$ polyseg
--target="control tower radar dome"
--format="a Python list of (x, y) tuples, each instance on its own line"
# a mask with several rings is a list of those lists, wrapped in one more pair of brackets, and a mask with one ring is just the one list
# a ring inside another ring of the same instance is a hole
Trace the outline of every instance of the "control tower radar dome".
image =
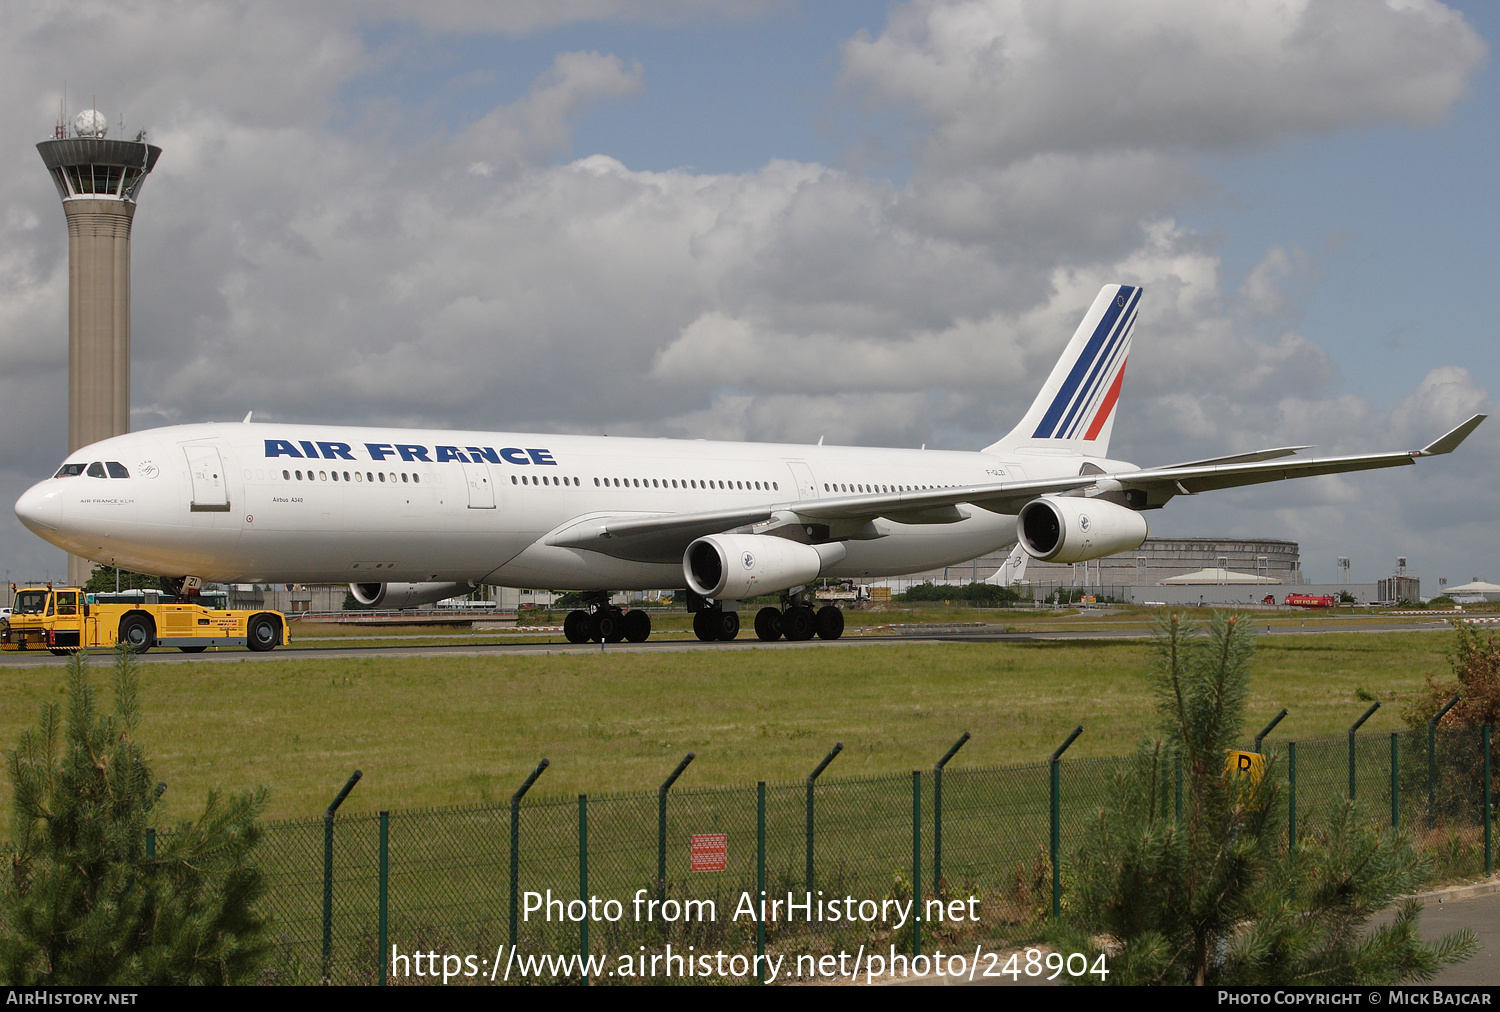
[(80, 137), (87, 137), (104, 138), (107, 134), (108, 127), (107, 120), (103, 113), (95, 109), (90, 109), (79, 113), (75, 118), (74, 123), (75, 134)]

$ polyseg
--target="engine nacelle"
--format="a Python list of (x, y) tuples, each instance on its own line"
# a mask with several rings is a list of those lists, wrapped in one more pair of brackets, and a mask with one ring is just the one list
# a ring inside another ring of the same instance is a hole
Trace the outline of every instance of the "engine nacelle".
[(381, 607), (394, 610), (409, 608), (471, 593), (476, 588), (473, 583), (431, 582), (427, 583), (350, 583), (350, 592), (359, 603), (368, 607)]
[(1087, 561), (1138, 548), (1150, 534), (1147, 523), (1141, 513), (1105, 500), (1062, 496), (1045, 496), (1027, 503), (1017, 517), (1017, 539), (1027, 553), (1037, 560), (1064, 563)]
[(731, 535), (707, 536), (694, 541), (684, 553), (683, 569), (689, 588), (705, 598), (733, 601), (803, 585), (817, 578), (824, 567), (839, 562), (847, 552), (839, 542), (812, 546), (770, 535)]

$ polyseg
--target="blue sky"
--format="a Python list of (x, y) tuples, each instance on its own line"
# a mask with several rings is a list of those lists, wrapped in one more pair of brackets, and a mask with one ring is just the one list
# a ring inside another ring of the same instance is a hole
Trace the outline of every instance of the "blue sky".
[[(1500, 379), (1487, 286), (1500, 258), (1493, 179), (1500, 119), (1493, 54), (1500, 18), (1493, 5), (1314, 0), (1217, 6), (1179, 0), (1031, 5), (1005, 0), (832, 4), (655, 0), (394, 4), (113, 5), (82, 0), (20, 9), (0, 45), (0, 75), (14, 103), (0, 113), (0, 328), (0, 421), (14, 437), (0, 448), (0, 499), (13, 498), (65, 454), (55, 419), (66, 382), (66, 240), (55, 196), (31, 146), (49, 133), (63, 82), (166, 149), (143, 194), (134, 237), (134, 426), (232, 416), (515, 429), (969, 448), (985, 445), (1020, 415), (1099, 284), (1124, 279), (1148, 288), (1112, 450), (1143, 465), (1297, 441), (1341, 452), (1414, 447), (1488, 402)], [(1374, 579), (1401, 553), (1425, 575), (1500, 575), (1493, 524), (1500, 427), (1491, 422), (1453, 458), (1391, 476), (1323, 480), (1178, 502), (1150, 519), (1158, 533), (1295, 537), (1312, 578), (1330, 578), (1335, 554), (1354, 557), (1356, 578)], [(55, 567), (56, 559), (0, 510), (0, 557), (14, 573)]]

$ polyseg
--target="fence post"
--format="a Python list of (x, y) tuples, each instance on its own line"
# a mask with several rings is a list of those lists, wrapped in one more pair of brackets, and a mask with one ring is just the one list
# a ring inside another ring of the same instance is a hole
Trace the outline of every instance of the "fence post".
[(356, 769), (325, 811), (324, 820), (324, 863), (321, 983), (330, 984), (330, 965), (332, 934), (332, 890), (334, 815), (362, 776), (362, 772)]
[(1050, 851), (1052, 870), (1052, 896), (1053, 918), (1060, 918), (1060, 760), (1062, 755), (1084, 730), (1083, 725), (1078, 725), (1068, 737), (1051, 756), (1049, 761), (1050, 775)]
[(1493, 873), (1492, 850), (1492, 817), (1491, 794), (1491, 725), (1485, 724), (1482, 729), (1484, 761), (1484, 776), (1483, 780), (1484, 800), (1483, 808), (1485, 851), (1485, 870), (1487, 877)]
[[(588, 884), (587, 799), (587, 794), (579, 794), (578, 799), (579, 867), (579, 897), (587, 912), (589, 905)], [(582, 986), (589, 986), (588, 968), (589, 948), (589, 917), (586, 913), (580, 924), (580, 969)]]
[(1348, 797), (1350, 801), (1354, 801), (1356, 796), (1356, 732), (1381, 706), (1381, 702), (1377, 701), (1348, 729)]
[(389, 876), (389, 810), (382, 810), (379, 814), (379, 863), (378, 908), (379, 959), (380, 963), (379, 986), (387, 986), (388, 908)]
[(953, 745), (937, 762), (934, 769), (934, 846), (933, 850), (934, 870), (934, 894), (940, 897), (944, 894), (941, 870), (942, 810), (942, 775), (945, 766), (957, 752), (971, 737), (969, 732), (965, 731)]
[(920, 914), (922, 909), (921, 884), (920, 835), (921, 831), (920, 800), (921, 783), (919, 770), (913, 770), (912, 775), (912, 854), (913, 888), (912, 914), (913, 930), (913, 943), (912, 953), (914, 957), (921, 954), (921, 919)]
[(766, 781), (759, 781), (757, 787), (757, 891), (758, 895), (757, 910), (757, 982), (764, 985), (765, 915), (766, 885), (765, 874), (765, 793)]
[(1390, 786), (1391, 800), (1391, 829), (1396, 832), (1399, 828), (1399, 732), (1390, 732), (1390, 758), (1391, 780)]
[(806, 778), (806, 820), (805, 831), (806, 863), (805, 876), (806, 888), (809, 893), (814, 889), (814, 785), (817, 778), (843, 749), (842, 742), (836, 742), (831, 750)]
[(666, 868), (666, 819), (667, 795), (670, 788), (694, 759), (696, 754), (689, 751), (658, 789), (658, 900), (665, 902)]
[(1289, 713), (1288, 709), (1284, 708), (1256, 735), (1254, 742), (1254, 751), (1260, 754), (1263, 740)]
[(1289, 802), (1289, 818), (1288, 822), (1289, 832), (1288, 840), (1289, 844), (1289, 859), (1295, 850), (1296, 835), (1296, 742), (1291, 740), (1288, 744)]
[(1428, 809), (1427, 818), (1428, 828), (1433, 828), (1436, 823), (1436, 809), (1435, 786), (1436, 781), (1435, 738), (1437, 724), (1462, 697), (1456, 693), (1428, 722)]
[(509, 943), (514, 954), (517, 944), (519, 845), (519, 821), (520, 801), (542, 773), (550, 764), (549, 759), (543, 758), (510, 799), (511, 820), (509, 895), (510, 902), (509, 919)]

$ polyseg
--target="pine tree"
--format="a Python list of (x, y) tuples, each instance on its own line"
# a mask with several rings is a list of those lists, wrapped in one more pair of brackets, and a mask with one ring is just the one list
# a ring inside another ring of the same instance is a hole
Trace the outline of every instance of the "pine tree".
[[(1108, 955), (1109, 984), (1304, 984), (1390, 983), (1427, 980), (1443, 965), (1466, 958), (1478, 948), (1472, 933), (1461, 930), (1430, 946), (1417, 935), (1418, 907), (1412, 900), (1401, 904), (1392, 925), (1366, 934), (1368, 919), (1419, 888), (1430, 868), (1405, 835), (1378, 831), (1351, 803), (1328, 811), (1321, 830), (1303, 837), (1289, 855), (1273, 763), (1258, 782), (1226, 774), (1225, 751), (1235, 746), (1249, 692), (1249, 673), (1254, 645), (1251, 627), (1232, 616), (1215, 615), (1206, 636), (1174, 615), (1155, 629), (1151, 678), (1157, 700), (1161, 734), (1141, 744), (1132, 765), (1118, 776), (1111, 803), (1097, 811), (1088, 840), (1070, 860), (1065, 918), (1053, 931), (1059, 950)], [(1175, 782), (1179, 763), (1182, 770), (1182, 813), (1176, 815)]]
[(253, 906), (265, 887), (251, 857), (260, 832), (255, 820), (265, 804), (264, 790), (228, 797), (211, 791), (200, 817), (159, 835), (154, 855), (146, 854), (146, 829), (165, 785), (154, 783), (147, 760), (134, 736), (141, 719), (134, 655), (122, 649), (115, 654), (113, 714), (101, 713), (83, 651), (73, 655), (66, 670), (68, 703), (66, 716), (55, 702), (43, 704), (38, 725), (23, 732), (15, 750), (5, 754), (14, 795), (7, 873), (0, 885), (0, 973), (9, 985), (226, 984), (249, 980), (269, 951), (264, 922)]

